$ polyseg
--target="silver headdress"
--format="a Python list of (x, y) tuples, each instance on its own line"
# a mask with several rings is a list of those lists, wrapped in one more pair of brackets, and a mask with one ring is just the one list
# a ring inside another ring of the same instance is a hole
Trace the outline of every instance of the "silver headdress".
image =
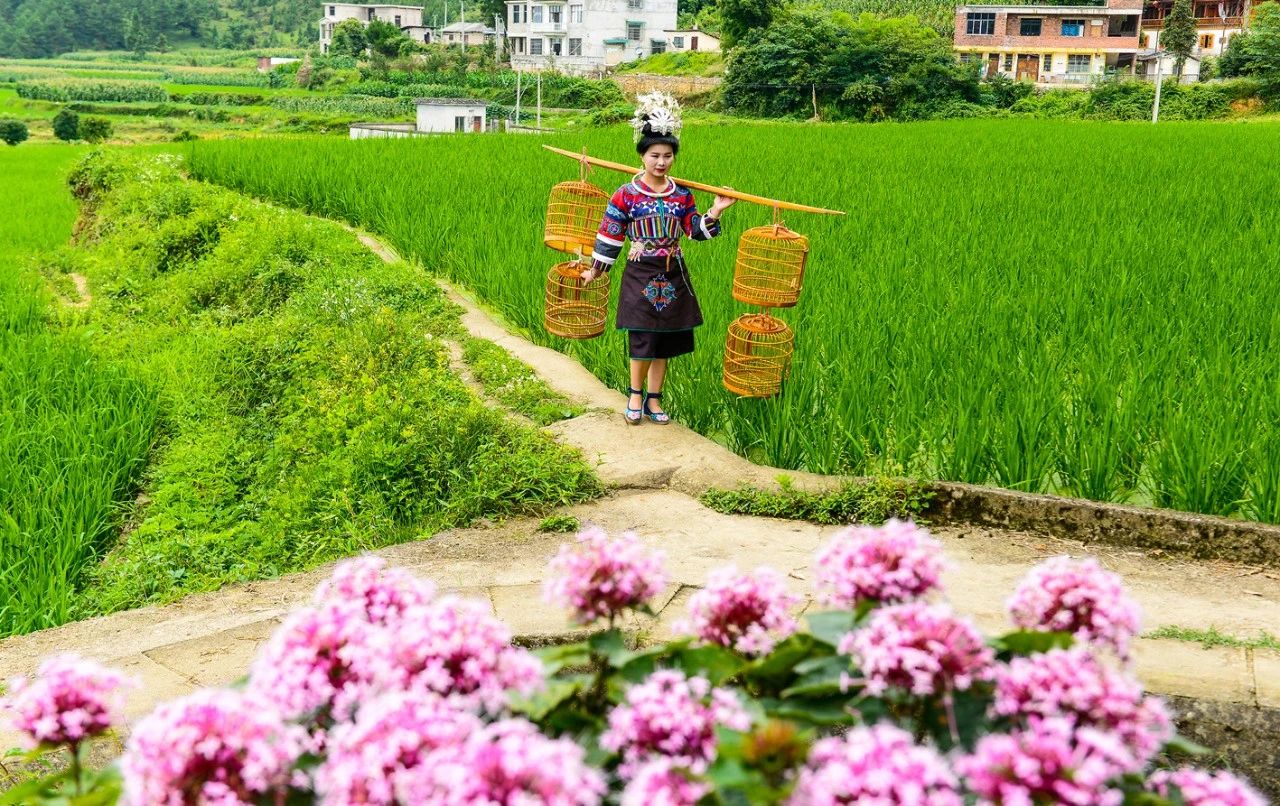
[(674, 97), (659, 90), (637, 96), (637, 108), (631, 122), (634, 132), (634, 138), (637, 143), (643, 137), (646, 126), (652, 133), (677, 137), (682, 126), (680, 105)]

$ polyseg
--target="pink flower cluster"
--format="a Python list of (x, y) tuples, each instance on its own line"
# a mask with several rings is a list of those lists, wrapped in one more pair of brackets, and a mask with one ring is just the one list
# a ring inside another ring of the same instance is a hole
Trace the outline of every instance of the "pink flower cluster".
[(854, 656), (864, 675), (866, 691), (873, 696), (881, 695), (890, 688), (900, 688), (919, 696), (937, 695), (953, 690), (967, 690), (975, 681), (991, 679), (994, 654), (971, 621), (957, 617), (944, 605), (928, 605), (916, 602), (882, 608), (875, 611), (864, 628), (849, 633), (840, 641), (839, 652)]
[(833, 806), (856, 803), (895, 804), (912, 804), (916, 806), (960, 806), (963, 802), (956, 777), (936, 750), (915, 744), (907, 732), (891, 725), (881, 724), (873, 727), (857, 726), (842, 738), (826, 738), (816, 743), (810, 752), (806, 765), (799, 773), (797, 784), (789, 801), (789, 806)]
[(316, 716), (321, 740), (327, 723), (349, 719), (359, 703), (383, 691), (419, 688), (455, 699), (462, 704), (497, 709), (505, 702), (508, 688), (526, 693), (541, 685), (541, 664), (527, 651), (511, 646), (508, 628), (490, 614), (487, 605), (447, 596), (432, 600), (433, 588), (403, 572), (383, 568), (380, 560), (364, 558), (341, 564), (322, 590), (336, 598), (292, 615), (258, 655), (250, 674), (250, 687), (291, 719)]
[(677, 629), (692, 632), (704, 641), (734, 649), (746, 655), (763, 655), (771, 651), (778, 639), (791, 635), (798, 626), (788, 611), (801, 601), (800, 597), (788, 593), (781, 575), (771, 568), (763, 567), (750, 574), (740, 573), (733, 566), (710, 573), (707, 585), (692, 596), (689, 604), (690, 620)]
[(637, 774), (644, 763), (664, 756), (674, 764), (700, 774), (715, 757), (716, 740), (715, 727), (719, 725), (738, 730), (748, 730), (751, 721), (731, 690), (712, 687), (707, 679), (699, 676), (687, 678), (680, 671), (662, 670), (654, 673), (644, 682), (628, 689), (625, 702), (614, 708), (609, 715), (609, 728), (601, 738), (601, 745), (622, 755), (623, 763), (620, 769), (624, 777), (629, 778)]
[(1182, 768), (1174, 771), (1161, 770), (1155, 773), (1149, 779), (1149, 789), (1165, 798), (1171, 794), (1171, 785), (1177, 787), (1186, 806), (1265, 806), (1266, 802), (1264, 798), (1243, 781), (1227, 772), (1210, 773), (1192, 768)]
[(1123, 794), (1109, 785), (1110, 780), (1134, 768), (1134, 759), (1120, 740), (1111, 734), (1091, 728), (1075, 728), (1069, 719), (1045, 719), (1034, 722), (1028, 729), (1009, 734), (990, 734), (980, 739), (973, 753), (956, 761), (956, 768), (981, 804), (995, 806), (1029, 806), (1034, 803), (1057, 803), (1078, 806), (1116, 806), (1123, 801)]
[(662, 566), (663, 554), (646, 549), (633, 532), (627, 532), (620, 539), (611, 540), (601, 528), (590, 527), (577, 534), (577, 545), (565, 544), (551, 561), (544, 593), (549, 601), (561, 603), (571, 609), (576, 622), (585, 625), (600, 619), (613, 619), (628, 609), (640, 607), (661, 592), (667, 582)]
[(318, 605), (337, 603), (356, 607), (365, 621), (378, 625), (392, 625), (399, 621), (408, 608), (427, 605), (434, 599), (436, 592), (434, 584), (427, 580), (421, 579), (402, 569), (388, 567), (382, 558), (367, 555), (338, 564), (330, 577), (318, 586), (313, 601)]
[(1095, 559), (1073, 560), (1065, 556), (1051, 559), (1032, 569), (1016, 588), (1007, 606), (1014, 624), (1021, 628), (1069, 633), (1081, 641), (1111, 648), (1119, 657), (1127, 659), (1131, 642), (1139, 628), (1139, 611), (1135, 602), (1126, 594), (1119, 576), (1102, 568)]
[(191, 802), (209, 806), (249, 806), (260, 801), (264, 794), (281, 791), (289, 780), (289, 770), (303, 749), (304, 732), (285, 723), (274, 709), (250, 696), (226, 690), (205, 690), (161, 706), (138, 724), (128, 740), (121, 764), (127, 803), (161, 806), (185, 806)]
[(1170, 717), (1161, 699), (1144, 696), (1141, 684), (1129, 674), (1105, 665), (1085, 648), (1078, 647), (1016, 658), (997, 671), (993, 715), (1016, 718), (1024, 725), (1034, 720), (1060, 716), (1069, 719), (1074, 726), (1100, 729), (1115, 735), (1124, 743), (1140, 766), (1144, 766), (1174, 734)]
[(600, 803), (606, 790), (604, 776), (584, 763), (585, 751), (570, 739), (553, 740), (543, 736), (533, 724), (520, 719), (509, 719), (492, 724), (473, 734), (465, 742), (444, 748), (431, 755), (425, 763), (406, 770), (398, 784), (399, 802), (424, 806), (490, 806), (495, 803), (516, 806), (594, 806)]
[(621, 806), (693, 806), (711, 790), (706, 783), (692, 779), (687, 771), (680, 768), (668, 758), (659, 757), (642, 765), (635, 773), (622, 793)]
[(433, 752), (458, 745), (483, 728), (480, 720), (472, 714), (457, 709), (438, 696), (419, 693), (400, 692), (382, 696), (362, 706), (355, 721), (338, 726), (329, 737), (326, 760), (316, 774), (316, 788), (326, 806), (357, 806), (396, 803), (396, 783), (409, 771), (425, 763)]
[(35, 680), (18, 678), (11, 681), (9, 694), (0, 699), (0, 712), (11, 710), (14, 727), (26, 734), (33, 744), (75, 744), (103, 733), (117, 721), (123, 703), (122, 688), (133, 684), (121, 674), (74, 655), (66, 654), (47, 659), (41, 663)]
[(496, 712), (507, 702), (508, 690), (528, 694), (543, 685), (541, 662), (526, 650), (512, 646), (510, 632), (502, 622), (493, 617), (485, 603), (446, 596), (427, 606), (409, 608), (397, 627), (375, 633), (368, 642), (372, 650), (367, 659), (367, 674), (377, 690), (427, 691), (446, 697), (458, 705), (469, 708), (482, 707)]
[(816, 570), (815, 584), (821, 601), (833, 607), (852, 608), (862, 601), (897, 603), (912, 601), (940, 587), (940, 578), (943, 568), (940, 543), (929, 535), (927, 531), (909, 522), (892, 519), (881, 527), (852, 526), (836, 534), (818, 554), (813, 566)]

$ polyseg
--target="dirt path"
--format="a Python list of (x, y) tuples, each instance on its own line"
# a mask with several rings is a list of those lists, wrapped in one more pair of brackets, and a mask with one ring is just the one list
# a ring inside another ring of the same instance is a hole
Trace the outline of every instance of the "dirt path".
[[(703, 507), (696, 498), (708, 488), (772, 484), (778, 471), (752, 464), (681, 425), (629, 427), (619, 415), (625, 401), (570, 358), (507, 333), (466, 296), (442, 282), (452, 299), (466, 309), (463, 321), (473, 335), (494, 341), (531, 366), (550, 386), (592, 408), (586, 415), (548, 427), (562, 441), (582, 450), (611, 490), (609, 496), (564, 511), (613, 531), (634, 528), (647, 543), (666, 551), (672, 583), (658, 604), (656, 617), (636, 626), (660, 637), (682, 613), (689, 595), (711, 569), (731, 562), (747, 569), (766, 563), (785, 572), (795, 592), (808, 593), (811, 556), (835, 529), (796, 522), (721, 514)], [(31, 672), (42, 656), (70, 649), (125, 669), (145, 683), (130, 698), (128, 712), (135, 718), (162, 702), (202, 686), (227, 684), (242, 675), (256, 649), (289, 610), (304, 603), (327, 568), (239, 586), (169, 604), (116, 614), (0, 642), (0, 679)], [(986, 528), (938, 527), (950, 567), (945, 579), (949, 600), (991, 632), (1006, 628), (1002, 604), (1017, 579), (1039, 560), (1060, 554), (1098, 554), (1105, 565), (1121, 574), (1144, 609), (1146, 627), (1213, 628), (1245, 638), (1280, 627), (1280, 573), (1228, 564), (1184, 561), (1092, 547), (1032, 533)], [(523, 641), (548, 641), (570, 630), (561, 611), (544, 603), (539, 592), (546, 562), (565, 537), (538, 533), (536, 520), (519, 519), (491, 527), (449, 531), (429, 540), (382, 549), (377, 554), (435, 580), (442, 587), (483, 598)], [(1206, 649), (1184, 641), (1143, 638), (1136, 649), (1139, 672), (1150, 689), (1161, 693), (1262, 708), (1280, 708), (1280, 653), (1237, 647)], [(791, 473), (800, 485), (831, 480)], [(388, 260), (395, 255), (366, 237), (361, 238)], [(0, 748), (12, 738), (0, 733)]]

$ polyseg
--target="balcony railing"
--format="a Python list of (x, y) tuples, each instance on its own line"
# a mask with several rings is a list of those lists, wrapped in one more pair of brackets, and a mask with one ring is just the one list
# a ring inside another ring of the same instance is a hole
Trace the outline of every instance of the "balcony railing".
[(1107, 7), (1108, 0), (1017, 0), (1001, 2), (994, 0), (967, 0), (963, 5), (978, 6), (1038, 6), (1061, 7), (1086, 7), (1103, 8)]

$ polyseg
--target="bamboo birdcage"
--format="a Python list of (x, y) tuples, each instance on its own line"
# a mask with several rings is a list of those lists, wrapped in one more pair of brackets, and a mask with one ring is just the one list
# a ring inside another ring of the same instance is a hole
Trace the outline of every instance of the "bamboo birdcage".
[(545, 295), (544, 325), (551, 334), (570, 339), (588, 339), (600, 336), (604, 332), (609, 296), (609, 274), (605, 273), (584, 284), (581, 280), (582, 272), (590, 266), (578, 261), (570, 261), (554, 265), (548, 273)]
[(577, 255), (589, 255), (593, 247), (597, 230), (604, 215), (609, 199), (605, 191), (586, 181), (589, 167), (584, 157), (580, 162), (580, 175), (578, 180), (562, 182), (553, 187), (549, 198), (544, 233), (544, 243), (552, 249)]
[(789, 373), (794, 344), (794, 334), (787, 324), (781, 320), (762, 312), (742, 315), (730, 324), (726, 344), (723, 374), (723, 382), (726, 389), (742, 397), (770, 397), (780, 392), (782, 383)]
[(791, 307), (798, 303), (809, 246), (808, 238), (783, 226), (776, 208), (774, 224), (749, 229), (741, 236), (737, 255), (733, 285), (733, 297), (743, 303), (764, 307)]

